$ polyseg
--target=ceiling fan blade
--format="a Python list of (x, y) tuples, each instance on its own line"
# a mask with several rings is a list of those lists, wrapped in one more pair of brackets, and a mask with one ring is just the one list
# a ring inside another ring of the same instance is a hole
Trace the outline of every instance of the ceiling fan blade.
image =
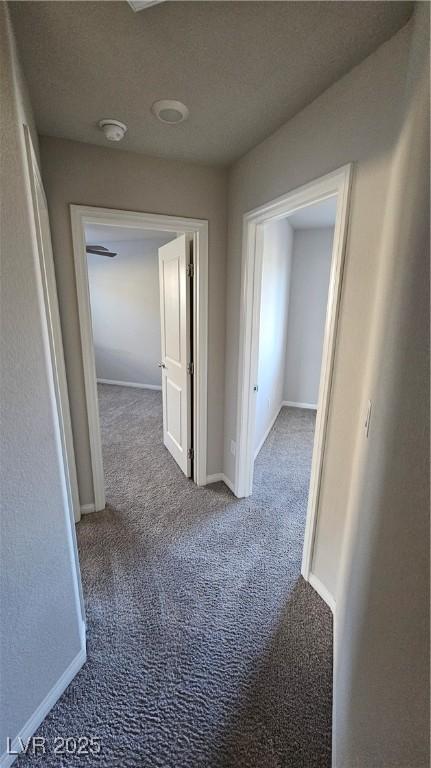
[(110, 257), (115, 257), (117, 254), (102, 246), (96, 245), (86, 245), (86, 252), (92, 254), (100, 255)]

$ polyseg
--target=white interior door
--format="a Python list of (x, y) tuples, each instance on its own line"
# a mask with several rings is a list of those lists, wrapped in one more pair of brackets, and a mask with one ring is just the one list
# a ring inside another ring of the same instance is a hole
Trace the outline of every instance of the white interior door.
[(189, 251), (189, 242), (184, 234), (159, 249), (159, 270), (161, 325), (161, 356), (163, 411), (163, 434), (164, 444), (187, 477), (191, 477), (191, 441), (192, 437), (191, 422), (191, 377), (189, 365), (191, 362), (190, 315), (190, 281), (188, 277)]

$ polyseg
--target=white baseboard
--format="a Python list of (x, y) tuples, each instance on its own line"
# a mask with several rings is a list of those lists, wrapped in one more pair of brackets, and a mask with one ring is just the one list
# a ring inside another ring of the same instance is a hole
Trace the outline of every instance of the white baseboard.
[(328, 606), (331, 610), (334, 615), (335, 612), (336, 602), (333, 596), (316, 575), (310, 572), (308, 580), (310, 584), (320, 596)]
[(235, 496), (236, 494), (234, 486), (234, 485), (226, 475), (223, 475), (223, 481), (231, 491)]
[[(10, 753), (13, 752), (18, 753), (35, 732), (67, 687), (86, 661), (86, 648), (85, 643), (77, 655), (46, 696), (12, 741), (10, 752), (4, 752), (0, 758), (0, 768), (8, 768), (12, 765), (18, 755)], [(81, 637), (85, 637), (85, 626), (81, 633)]]
[(227, 487), (235, 494), (234, 487), (231, 481), (222, 473), (215, 473), (217, 474), (207, 475), (207, 485), (214, 483), (219, 482), (224, 482)]
[(162, 388), (161, 385), (144, 384), (140, 383), (132, 382), (121, 381), (97, 378), (97, 383), (104, 384), (122, 386), (136, 388), (154, 390), (161, 391)]
[(224, 481), (224, 477), (223, 473), (214, 473), (216, 474), (208, 475), (206, 479), (206, 485), (222, 481)]
[(317, 404), (313, 404), (300, 402), (288, 401), (282, 401), (282, 406), (296, 407), (297, 408), (308, 409), (317, 410)]
[(91, 513), (95, 511), (95, 504), (93, 503), (89, 504), (83, 505), (80, 507), (81, 515)]
[(282, 401), (276, 411), (274, 416), (269, 425), (258, 447), (255, 452), (254, 457), (255, 461), (266, 440), (277, 418), (284, 403)]

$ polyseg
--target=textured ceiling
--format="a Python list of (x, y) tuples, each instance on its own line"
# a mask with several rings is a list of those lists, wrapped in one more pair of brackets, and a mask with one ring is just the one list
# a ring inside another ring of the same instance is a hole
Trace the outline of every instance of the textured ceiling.
[[(128, 133), (118, 147), (153, 155), (228, 165), (274, 131), (391, 36), (409, 19), (413, 5), (405, 2), (269, 2), (165, 2), (135, 14), (126, 2), (35, 2), (23, 1), (10, 3), (15, 30), (40, 133), (104, 145), (108, 143), (97, 127), (98, 119), (111, 116), (127, 123)], [(169, 97), (183, 101), (190, 108), (190, 120), (176, 127), (159, 123), (150, 110), (153, 101)]]

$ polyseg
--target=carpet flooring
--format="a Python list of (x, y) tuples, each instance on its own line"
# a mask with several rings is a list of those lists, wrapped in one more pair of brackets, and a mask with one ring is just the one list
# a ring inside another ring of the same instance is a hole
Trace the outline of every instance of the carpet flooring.
[(101, 740), (100, 755), (19, 757), (17, 766), (94, 766), (106, 768), (330, 768), (331, 758), (332, 616), (326, 605), (300, 575), (301, 559), (315, 417), (310, 411), (283, 408), (257, 459), (253, 497), (238, 501), (221, 482), (201, 489), (185, 478), (162, 444), (161, 398), (159, 392), (100, 385), (100, 411), (108, 506), (105, 511), (86, 516), (77, 526), (88, 629), (88, 661), (37, 731), (51, 745), (55, 736), (95, 736)]

